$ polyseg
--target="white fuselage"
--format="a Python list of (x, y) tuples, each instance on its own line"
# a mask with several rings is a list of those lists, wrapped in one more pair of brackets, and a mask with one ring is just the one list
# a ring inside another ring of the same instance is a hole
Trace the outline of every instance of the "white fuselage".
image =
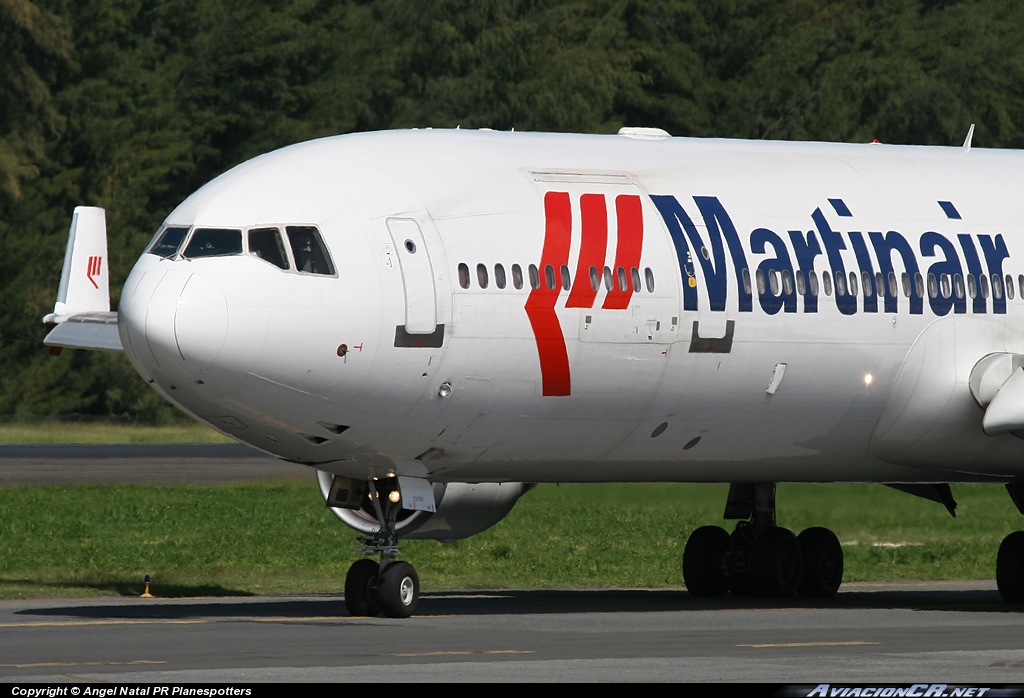
[(291, 249), (286, 270), (250, 252), (190, 259), (144, 253), (124, 287), (119, 313), (122, 343), (140, 373), (177, 406), (227, 434), (280, 457), (358, 479), (394, 472), (441, 481), (821, 481), (936, 482), (1009, 479), (1024, 472), (1024, 441), (1012, 435), (986, 436), (967, 382), (977, 361), (993, 352), (1024, 353), (1020, 273), (1024, 273), (1024, 201), (1014, 189), (1024, 173), (1024, 157), (1012, 152), (939, 148), (422, 130), (341, 136), (292, 146), (246, 162), (206, 185), (168, 216), (164, 227), (216, 229), (317, 228), (333, 261), (333, 273), (306, 273)]

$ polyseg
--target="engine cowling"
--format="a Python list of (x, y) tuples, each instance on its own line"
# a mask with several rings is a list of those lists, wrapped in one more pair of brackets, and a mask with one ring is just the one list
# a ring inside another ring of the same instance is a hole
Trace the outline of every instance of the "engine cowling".
[[(522, 483), (433, 483), (436, 512), (402, 510), (397, 518), (396, 533), (400, 539), (428, 539), (446, 542), (468, 537), (485, 530), (505, 518), (518, 500), (532, 486)], [(376, 533), (380, 529), (370, 500), (365, 495), (359, 508), (328, 507), (342, 522), (364, 535)], [(321, 494), (327, 501), (334, 474), (318, 470), (317, 479)]]

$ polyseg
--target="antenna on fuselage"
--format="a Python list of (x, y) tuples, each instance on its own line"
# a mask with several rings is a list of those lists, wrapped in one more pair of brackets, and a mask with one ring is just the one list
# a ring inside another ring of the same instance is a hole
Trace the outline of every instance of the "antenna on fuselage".
[(970, 151), (973, 135), (975, 128), (975, 124), (971, 123), (968, 133), (962, 147), (965, 154)]

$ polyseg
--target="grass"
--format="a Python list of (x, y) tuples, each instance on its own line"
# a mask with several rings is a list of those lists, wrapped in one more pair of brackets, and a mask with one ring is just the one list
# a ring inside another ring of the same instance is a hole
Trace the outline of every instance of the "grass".
[[(280, 482), (211, 487), (115, 486), (17, 487), (0, 490), (0, 597), (49, 595), (78, 596), (141, 593), (144, 574), (152, 575), (154, 592), (160, 596), (341, 592), (347, 568), (358, 556), (352, 533), (325, 509), (313, 483)], [(404, 541), (402, 557), (416, 565), (425, 589), (470, 588), (591, 587), (681, 587), (680, 560), (686, 536), (697, 526), (721, 522), (726, 485), (542, 485), (524, 497), (504, 521), (478, 536), (448, 544), (431, 541)], [(844, 545), (847, 580), (992, 578), (999, 540), (1022, 523), (1002, 486), (955, 486), (960, 518), (952, 519), (941, 506), (875, 485), (781, 485), (778, 491), (779, 523), (796, 531), (815, 524), (833, 528)]]
[(35, 420), (25, 421), (0, 422), (0, 444), (51, 444), (184, 443), (233, 443), (233, 440), (201, 424), (193, 422), (178, 425), (156, 426), (141, 425), (111, 421), (84, 421)]

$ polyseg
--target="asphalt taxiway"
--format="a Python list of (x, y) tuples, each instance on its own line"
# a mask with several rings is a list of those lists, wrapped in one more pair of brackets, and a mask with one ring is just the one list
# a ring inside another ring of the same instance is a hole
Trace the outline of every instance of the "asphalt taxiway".
[[(694, 599), (684, 590), (424, 592), (417, 615), (407, 620), (347, 617), (342, 596), (205, 599), (118, 598), (0, 601), (0, 681), (242, 682), (247, 681), (399, 682), (406, 681), (564, 681), (568, 682), (749, 681), (817, 684), (823, 682), (972, 682), (982, 685), (1024, 683), (1024, 609), (1003, 603), (992, 581), (847, 584), (829, 601), (726, 599)], [(257, 478), (310, 477), (309, 469), (279, 461), (241, 445), (160, 446), (0, 446), (0, 487), (21, 484), (182, 483), (207, 484)]]
[(686, 591), (526, 591), (425, 593), (416, 616), (406, 620), (346, 617), (341, 597), (294, 597), (223, 599), (125, 599), (0, 601), (0, 681), (190, 682), (301, 681), (357, 682), (490, 681), (642, 682), (647, 681), (760, 681), (805, 684), (828, 682), (970, 682), (987, 685), (1024, 682), (1024, 612), (1002, 603), (992, 583), (975, 581), (886, 584), (848, 584), (829, 602), (768, 602), (728, 598), (714, 601), (693, 599)]

